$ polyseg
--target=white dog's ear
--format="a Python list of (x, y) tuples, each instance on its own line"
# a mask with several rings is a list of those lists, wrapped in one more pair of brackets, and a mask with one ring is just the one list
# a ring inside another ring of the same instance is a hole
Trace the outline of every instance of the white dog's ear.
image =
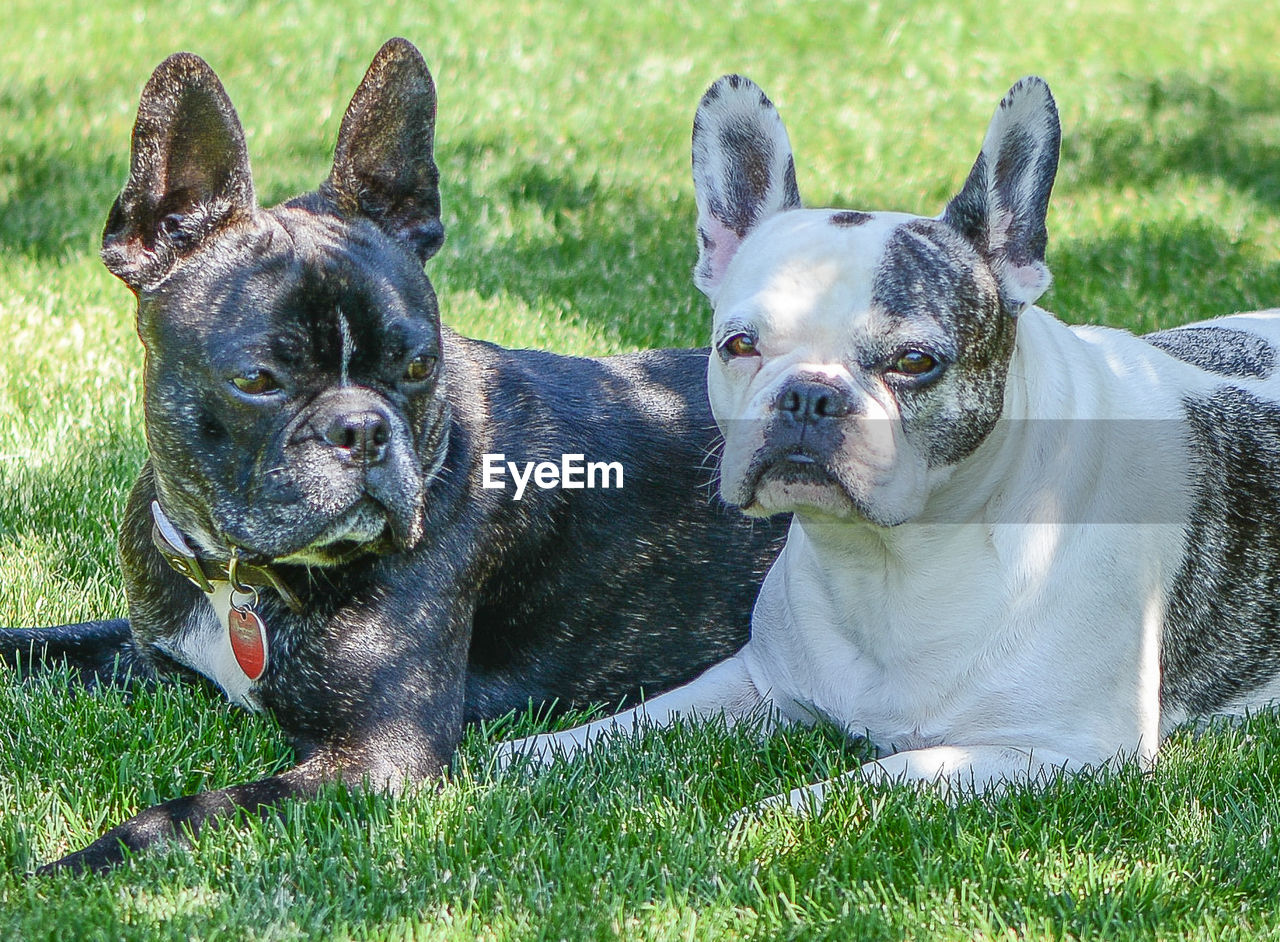
[(997, 107), (978, 157), (961, 192), (951, 200), (941, 218), (963, 234), (990, 259), (998, 275), (1005, 300), (1015, 312), (1036, 301), (1051, 284), (1051, 275), (1044, 261), (1047, 242), (1046, 213), (1058, 163), (1061, 133), (1057, 109), (1047, 84), (1038, 77), (1026, 77), (1013, 86)]
[(692, 143), (692, 165), (698, 216), (699, 259), (693, 275), (696, 286), (710, 296), (715, 291), (739, 246), (749, 232), (774, 213), (800, 207), (793, 157), (786, 129), (773, 104), (755, 83), (739, 75), (726, 75), (715, 82), (703, 96), (695, 116)]

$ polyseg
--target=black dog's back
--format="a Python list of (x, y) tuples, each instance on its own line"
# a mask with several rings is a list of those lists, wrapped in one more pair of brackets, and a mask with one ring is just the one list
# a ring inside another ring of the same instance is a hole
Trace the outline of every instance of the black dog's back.
[[(662, 350), (588, 361), (535, 351), (510, 351), (451, 336), (446, 343), (466, 346), (468, 367), (490, 373), (491, 383), (455, 383), (457, 409), (485, 408), (490, 417), (483, 452), (504, 455), (507, 462), (560, 462), (564, 454), (581, 454), (586, 462), (617, 462), (624, 470), (623, 487), (538, 490), (531, 482), (516, 505), (509, 477), (504, 490), (479, 491), (479, 505), (494, 511), (496, 532), (523, 527), (528, 539), (495, 546), (495, 575), (477, 600), (467, 686), (467, 717), (474, 720), (553, 698), (562, 705), (618, 700), (682, 683), (746, 643), (755, 592), (785, 535), (785, 520), (751, 521), (720, 501), (713, 482), (718, 435), (705, 392), (706, 350)], [(482, 403), (477, 391), (487, 385), (491, 397)]]

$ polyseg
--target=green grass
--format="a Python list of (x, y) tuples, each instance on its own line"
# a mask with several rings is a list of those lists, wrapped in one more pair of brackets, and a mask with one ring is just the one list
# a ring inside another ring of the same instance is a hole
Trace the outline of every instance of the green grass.
[[(96, 263), (96, 237), (127, 166), (127, 141), (138, 93), (152, 66), (179, 47), (201, 52), (222, 75), (246, 125), (261, 198), (271, 202), (313, 186), (326, 172), (340, 114), (374, 51), (391, 34), (420, 45), (440, 85), (439, 145), (449, 242), (430, 267), (448, 323), (476, 336), (582, 354), (704, 342), (708, 311), (688, 280), (694, 252), (688, 141), (693, 109), (706, 84), (727, 70), (751, 74), (779, 104), (797, 150), (800, 187), (808, 203), (935, 213), (963, 180), (997, 99), (1023, 73), (1044, 74), (1056, 93), (1065, 128), (1063, 160), (1049, 219), (1055, 286), (1042, 303), (1068, 320), (1150, 329), (1280, 301), (1280, 16), (1265, 5), (1212, 0), (1091, 0), (1043, 5), (987, 0), (944, 2), (525, 3), (189, 2), (9, 0), (0, 37), (0, 598), (0, 624), (54, 623), (124, 611), (112, 544), (126, 490), (144, 455), (130, 294)], [(1280, 727), (1272, 718), (1172, 740), (1154, 774), (1126, 770), (955, 807), (909, 789), (846, 788), (814, 822), (771, 819), (731, 837), (725, 818), (744, 803), (857, 765), (858, 753), (820, 731), (755, 740), (713, 729), (668, 733), (535, 776), (490, 777), (485, 738), (472, 735), (448, 784), (393, 799), (336, 791), (273, 822), (209, 834), (97, 880), (30, 880), (26, 872), (155, 800), (266, 774), (290, 761), (277, 729), (188, 687), (68, 697), (55, 679), (20, 686), (0, 677), (0, 938), (903, 938), (1280, 938)]]

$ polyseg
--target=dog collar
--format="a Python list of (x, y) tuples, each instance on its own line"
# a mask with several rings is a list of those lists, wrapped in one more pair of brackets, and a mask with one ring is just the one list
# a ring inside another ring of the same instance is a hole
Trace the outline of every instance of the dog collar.
[(294, 614), (303, 612), (302, 600), (271, 567), (249, 564), (239, 559), (234, 548), (232, 558), (226, 562), (198, 557), (181, 534), (164, 513), (157, 500), (151, 502), (151, 511), (153, 520), (152, 539), (156, 548), (171, 568), (185, 577), (202, 591), (210, 595), (215, 594), (215, 583), (227, 584), (238, 590), (252, 590), (268, 588), (276, 592)]

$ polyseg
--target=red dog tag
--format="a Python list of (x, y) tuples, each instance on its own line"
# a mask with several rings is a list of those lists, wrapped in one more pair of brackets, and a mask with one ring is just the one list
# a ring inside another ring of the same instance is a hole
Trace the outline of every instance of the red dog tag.
[(264, 623), (251, 607), (240, 608), (233, 605), (228, 612), (227, 622), (231, 648), (237, 662), (250, 681), (257, 681), (265, 672), (268, 662), (268, 646)]

